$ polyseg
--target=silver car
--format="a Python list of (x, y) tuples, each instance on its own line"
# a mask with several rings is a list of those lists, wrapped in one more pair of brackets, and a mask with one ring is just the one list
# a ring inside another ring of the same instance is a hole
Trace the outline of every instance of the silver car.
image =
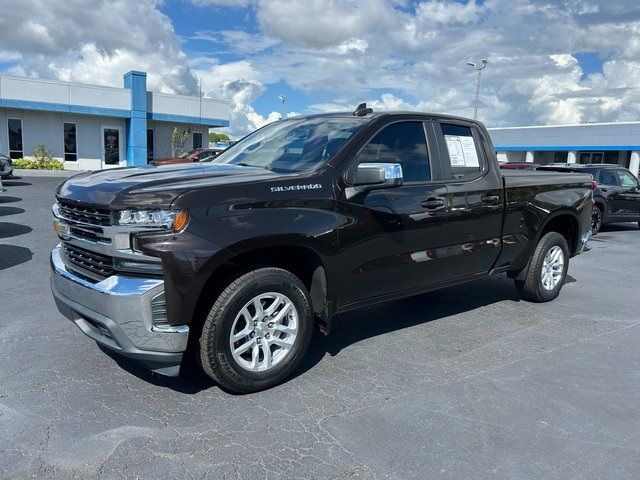
[(5, 179), (11, 178), (13, 175), (13, 167), (12, 160), (7, 156), (3, 154), (0, 154), (0, 178)]

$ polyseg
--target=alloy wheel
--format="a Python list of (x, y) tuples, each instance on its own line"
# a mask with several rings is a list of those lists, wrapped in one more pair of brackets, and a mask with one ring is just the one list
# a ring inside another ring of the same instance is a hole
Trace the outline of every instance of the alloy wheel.
[(276, 292), (268, 292), (257, 295), (245, 304), (235, 318), (231, 329), (229, 341), (232, 355), (239, 366), (246, 370), (257, 372), (263, 372), (271, 369), (283, 361), (287, 356), (295, 343), (298, 331), (298, 313), (293, 303), (286, 295)]

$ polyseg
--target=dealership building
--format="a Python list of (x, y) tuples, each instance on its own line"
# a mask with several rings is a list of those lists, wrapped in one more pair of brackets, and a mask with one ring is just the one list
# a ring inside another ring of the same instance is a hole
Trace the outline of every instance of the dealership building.
[(118, 88), (0, 75), (0, 152), (15, 159), (32, 156), (36, 146), (41, 144), (51, 149), (54, 157), (64, 161), (65, 170), (95, 170), (121, 166), (146, 165), (150, 159), (172, 156), (172, 133), (175, 127), (185, 136), (184, 151), (208, 145), (208, 128), (229, 126), (229, 102), (215, 99), (147, 92), (146, 72), (130, 71), (123, 76), (123, 88)]
[(543, 165), (556, 162), (588, 164), (609, 163), (618, 164), (628, 168), (637, 178), (640, 170), (640, 122), (623, 122), (619, 123), (594, 123), (570, 125), (488, 128), (500, 162), (530, 162)]

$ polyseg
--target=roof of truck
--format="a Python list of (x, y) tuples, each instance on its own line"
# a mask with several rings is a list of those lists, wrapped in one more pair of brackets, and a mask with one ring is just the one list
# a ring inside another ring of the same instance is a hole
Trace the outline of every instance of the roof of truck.
[(480, 123), (479, 121), (468, 118), (444, 114), (438, 113), (403, 110), (386, 110), (382, 111), (374, 112), (361, 116), (357, 116), (353, 115), (353, 112), (331, 112), (306, 115), (301, 115), (294, 117), (290, 117), (287, 119), (304, 118), (352, 118), (365, 120), (369, 120), (376, 118), (394, 116), (405, 116), (409, 115), (413, 116), (417, 115), (421, 116), (469, 122)]

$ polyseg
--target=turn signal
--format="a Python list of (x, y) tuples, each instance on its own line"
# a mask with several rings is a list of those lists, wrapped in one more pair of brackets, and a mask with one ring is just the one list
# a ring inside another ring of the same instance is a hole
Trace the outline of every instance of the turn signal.
[(184, 210), (176, 211), (174, 223), (173, 227), (173, 231), (177, 233), (183, 230), (186, 226), (189, 218), (188, 211)]

